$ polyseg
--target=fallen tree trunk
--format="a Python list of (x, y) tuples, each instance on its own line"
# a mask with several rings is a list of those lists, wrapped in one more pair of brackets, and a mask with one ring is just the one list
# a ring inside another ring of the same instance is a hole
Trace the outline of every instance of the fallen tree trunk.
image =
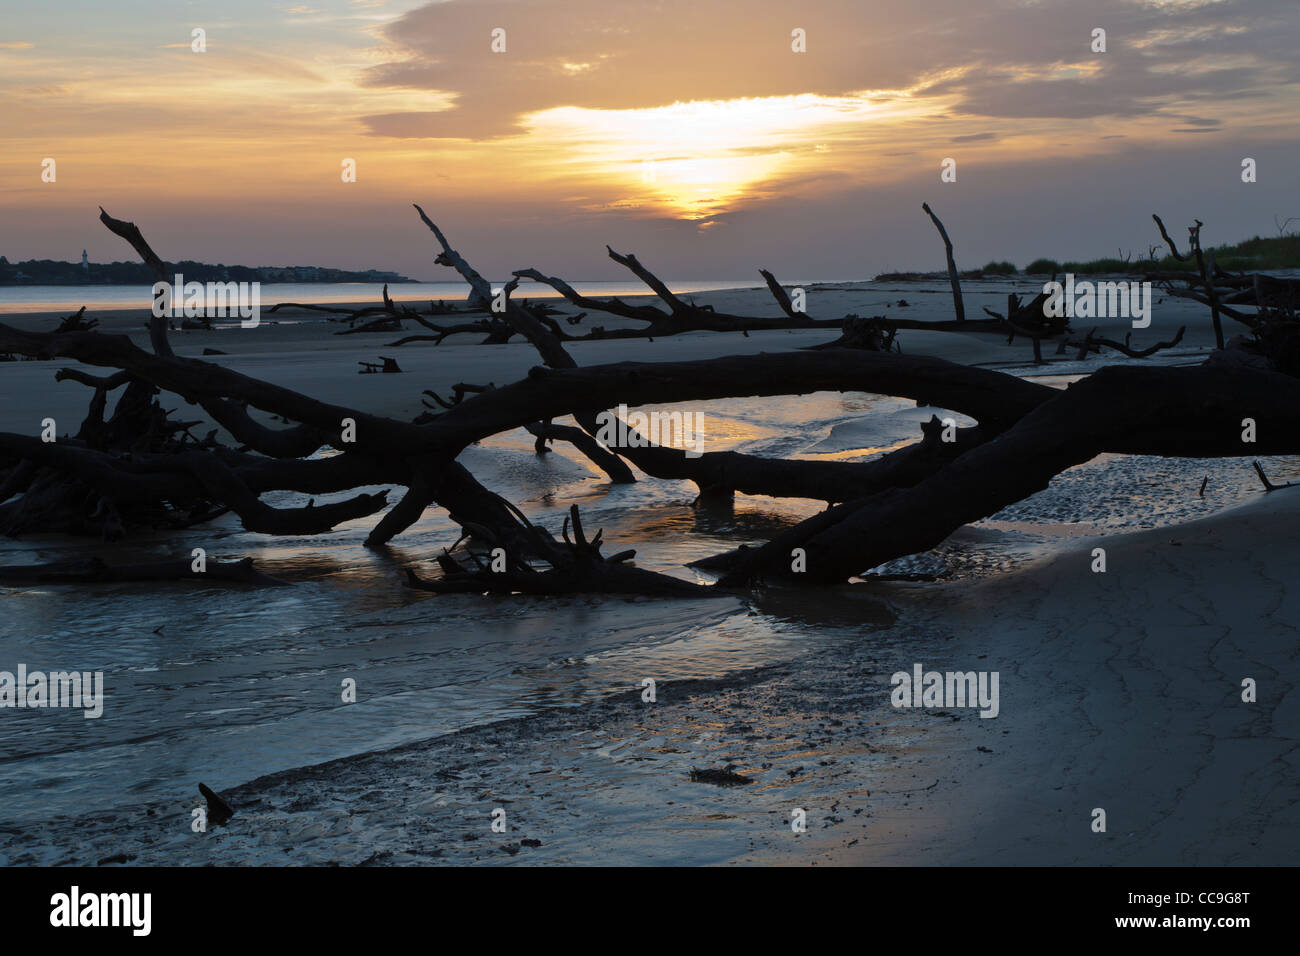
[[(1195, 456), (1239, 455), (1241, 419), (1255, 418), (1259, 435), (1251, 455), (1300, 452), (1300, 380), (1252, 365), (1294, 366), (1295, 320), (1288, 301), (1261, 309), (1255, 356), (1227, 349), (1199, 368), (1109, 367), (1063, 391), (999, 372), (877, 349), (835, 348), (687, 361), (578, 367), (563, 347), (568, 338), (546, 312), (510, 301), (521, 274), (495, 293), (420, 209), (442, 249), (437, 260), (463, 274), (477, 303), (492, 303), (491, 334), (524, 336), (547, 364), (505, 387), (458, 385), (456, 397), (415, 425), (335, 405), (169, 350), (165, 326), (151, 326), (152, 355), (122, 336), (85, 330), (81, 321), (46, 334), (0, 326), (0, 351), (71, 359), (115, 371), (103, 377), (68, 368), (56, 377), (93, 388), (90, 410), (76, 435), (45, 442), (30, 435), (0, 434), (0, 523), (8, 528), (59, 527), (113, 538), (135, 523), (180, 527), (230, 509), (252, 530), (277, 535), (314, 534), (383, 511), (366, 542), (380, 548), (438, 505), (463, 529), (461, 539), (437, 559), (443, 575), (433, 581), (412, 573), (410, 586), (437, 591), (552, 594), (580, 591), (703, 596), (779, 578), (802, 584), (834, 583), (903, 555), (931, 548), (962, 524), (978, 520), (1045, 487), (1055, 474), (1103, 452)], [(588, 539), (573, 508), (559, 539), (527, 518), (519, 508), (485, 487), (455, 459), (470, 444), (521, 426), (540, 440), (570, 440), (617, 481), (632, 477), (627, 462), (657, 477), (691, 479), (704, 497), (737, 492), (825, 500), (833, 507), (784, 531), (765, 546), (722, 556), (710, 566), (727, 569), (716, 588), (631, 566), (629, 550), (602, 557), (600, 532)], [(896, 396), (970, 417), (977, 424), (962, 428), (933, 416), (917, 442), (867, 462), (788, 461), (730, 452), (693, 455), (644, 439), (608, 447), (594, 439), (610, 407), (819, 392), (856, 391)], [(650, 326), (737, 329), (750, 318), (722, 315), (678, 298), (636, 259), (610, 253), (647, 282), (670, 311), (641, 312)], [(189, 432), (198, 422), (172, 421), (154, 398), (162, 390), (199, 405), (243, 446), (231, 448)], [(317, 494), (396, 484), (406, 491), (390, 508), (385, 493), (276, 509), (259, 499), (268, 489)], [(1013, 299), (1007, 316), (991, 320), (1001, 331), (1041, 338), (1053, 331)], [(816, 324), (795, 310), (771, 273), (764, 273), (784, 315), (762, 322)], [(153, 256), (136, 227), (111, 220), (125, 239)], [(1137, 355), (1152, 351), (1088, 337), (1084, 349), (1101, 344)], [(282, 418), (289, 427), (274, 429), (253, 418), (251, 409)], [(805, 548), (806, 571), (792, 572), (790, 550)], [(126, 386), (112, 417), (105, 418), (108, 393)], [(86, 566), (55, 573), (109, 574)], [(340, 454), (306, 460), (329, 445)], [(571, 414), (581, 429), (554, 423)], [(958, 320), (963, 332), (985, 324)], [(1208, 262), (1203, 277), (1218, 275)]]
[[(961, 526), (985, 518), (1045, 488), (1055, 475), (1105, 452), (1184, 457), (1230, 457), (1245, 453), (1271, 455), (1300, 453), (1300, 380), (1275, 373), (1228, 367), (1156, 368), (1113, 366), (1102, 369), (1041, 405), (995, 440), (979, 445), (911, 488), (891, 490), (840, 506), (812, 519), (753, 552), (721, 579), (720, 584), (736, 587), (770, 575), (796, 583), (840, 582), (896, 558), (934, 548)], [(807, 572), (792, 575), (789, 547), (805, 548)], [(1259, 440), (1249, 447), (1242, 442), (1244, 418), (1254, 419)]]

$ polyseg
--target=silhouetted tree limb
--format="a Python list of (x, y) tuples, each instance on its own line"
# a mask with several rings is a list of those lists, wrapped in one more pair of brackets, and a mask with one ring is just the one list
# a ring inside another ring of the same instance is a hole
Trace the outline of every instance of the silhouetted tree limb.
[(954, 301), (954, 309), (957, 322), (965, 319), (964, 305), (961, 292), (959, 277), (953, 254), (953, 245), (943, 224), (933, 212), (927, 203), (923, 203), (923, 210), (928, 215), (938, 231), (944, 243), (947, 267)]
[(428, 217), (418, 204), (413, 204), (422, 221), (433, 232), (443, 251), (434, 259), (437, 263), (455, 268), (465, 279), (470, 286), (471, 292), (468, 302), (471, 307), (490, 308), (493, 297), (490, 284), (482, 276), (472, 269), (460, 254), (451, 248), (444, 235)]
[[(933, 548), (959, 527), (989, 516), (1047, 487), (1054, 475), (1103, 453), (1189, 457), (1233, 457), (1242, 453), (1242, 418), (1256, 419), (1258, 439), (1250, 451), (1270, 455), (1300, 452), (1300, 380), (1271, 372), (1209, 366), (1174, 368), (1112, 366), (1099, 370), (1035, 409), (995, 441), (981, 444), (917, 484), (848, 502), (806, 521), (749, 554), (718, 582), (733, 588), (763, 577), (780, 577), (796, 584), (840, 582), (893, 559)], [(806, 572), (791, 575), (790, 547), (806, 549)]]
[[(1300, 380), (1261, 367), (1289, 368), (1296, 356), (1291, 297), (1255, 287), (1260, 329), (1253, 354), (1227, 348), (1196, 368), (1107, 367), (1063, 391), (996, 371), (876, 349), (835, 348), (682, 361), (578, 367), (565, 348), (566, 335), (546, 312), (511, 300), (523, 270), (494, 297), (487, 283), (417, 206), (441, 247), (438, 261), (461, 272), (479, 302), (495, 300), (491, 334), (526, 338), (545, 362), (520, 381), (497, 387), (462, 384), (413, 424), (321, 401), (207, 362), (139, 349), (125, 336), (71, 329), (39, 334), (0, 325), (0, 352), (65, 357), (114, 372), (104, 377), (66, 368), (57, 377), (93, 388), (89, 411), (78, 432), (49, 443), (31, 435), (0, 434), (0, 528), (15, 532), (36, 527), (116, 537), (133, 524), (180, 528), (232, 510), (250, 530), (271, 534), (312, 534), (382, 512), (366, 542), (381, 547), (438, 506), (463, 530), (459, 541), (438, 557), (440, 579), (410, 574), (411, 586), (436, 591), (552, 594), (582, 592), (704, 596), (778, 579), (804, 585), (840, 582), (892, 559), (933, 547), (962, 524), (981, 519), (1041, 489), (1060, 471), (1105, 452), (1198, 457), (1239, 455), (1241, 419), (1257, 420), (1257, 454), (1300, 453)], [(656, 477), (692, 480), (704, 495), (735, 492), (824, 500), (832, 506), (757, 548), (733, 551), (701, 564), (726, 572), (716, 587), (632, 567), (629, 550), (604, 557), (600, 532), (588, 539), (574, 507), (558, 539), (477, 480), (456, 458), (470, 444), (521, 426), (539, 439), (568, 439), (612, 475), (632, 476), (628, 463)], [(612, 407), (856, 390), (905, 398), (974, 419), (966, 428), (933, 416), (915, 443), (866, 462), (788, 461), (730, 452), (693, 455), (650, 442), (605, 448), (593, 438)], [(770, 273), (763, 273), (785, 315), (759, 320), (721, 314), (679, 299), (637, 260), (611, 252), (657, 292), (669, 311), (654, 308), (648, 327), (735, 330), (743, 323), (802, 323)], [(1041, 339), (1063, 331), (1041, 314), (1041, 296), (1025, 306), (1012, 296), (1006, 317), (950, 323), (964, 331), (988, 328)], [(199, 405), (243, 447), (225, 447), (211, 433), (199, 440), (157, 403), (161, 391)], [(400, 485), (405, 493), (390, 507), (385, 494), (362, 494), (331, 503), (273, 509), (259, 498), (270, 489), (322, 494), (375, 486)], [(1136, 358), (1178, 343), (1180, 334), (1143, 351), (1089, 334), (1082, 347), (1109, 346)], [(807, 573), (791, 573), (790, 549), (806, 549)], [(275, 430), (252, 418), (252, 410), (280, 417), (290, 425)], [(1221, 272), (1207, 259), (1201, 277), (1213, 286)], [(116, 409), (107, 417), (107, 395), (124, 385)], [(134, 227), (112, 220), (130, 242)], [(571, 414), (581, 429), (554, 423)], [(327, 445), (340, 453), (309, 460)], [(400, 313), (385, 293), (385, 311)]]
[(798, 322), (806, 322), (808, 316), (804, 313), (795, 312), (789, 295), (777, 280), (773, 273), (765, 269), (759, 269), (760, 273), (764, 278), (769, 290), (784, 313), (790, 318)]
[(1160, 351), (1175, 347), (1181, 342), (1187, 327), (1182, 325), (1172, 339), (1158, 342), (1144, 349), (1131, 348), (1131, 333), (1127, 333), (1123, 342), (1096, 335), (1097, 328), (1093, 328), (1081, 342), (1067, 340), (1062, 342), (1062, 348), (1071, 347), (1079, 348), (1079, 359), (1085, 358), (1088, 352), (1099, 352), (1101, 347), (1106, 347), (1132, 358), (1146, 358)]
[[(164, 262), (151, 248), (135, 224), (113, 218), (100, 206), (100, 220), (109, 230), (127, 241), (140, 256), (153, 275), (155, 282), (170, 283), (172, 279)], [(149, 324), (151, 344), (156, 354), (160, 356), (171, 356), (173, 353), (167, 337), (167, 317), (151, 315)]]

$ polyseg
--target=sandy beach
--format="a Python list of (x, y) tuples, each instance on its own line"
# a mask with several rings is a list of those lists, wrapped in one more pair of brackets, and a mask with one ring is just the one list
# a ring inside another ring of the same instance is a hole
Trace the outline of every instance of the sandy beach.
[[(138, 805), (20, 828), (2, 827), (6, 862), (93, 863), (123, 854), (134, 864), (380, 864), (549, 862), (622, 864), (1038, 864), (1162, 865), (1286, 864), (1296, 855), (1295, 735), (1297, 696), (1293, 606), (1284, 589), (1300, 555), (1284, 544), (1300, 527), (1300, 496), (1282, 491), (1263, 501), (1172, 528), (1077, 542), (1005, 576), (959, 586), (878, 585), (820, 598), (815, 610), (759, 599), (759, 610), (798, 614), (843, 633), (836, 646), (783, 664), (707, 681), (663, 682), (652, 705), (636, 690), (540, 716), (498, 722), (407, 746), (271, 775), (227, 791), (238, 821), (202, 842), (176, 830), (184, 803)], [(904, 711), (889, 707), (889, 674), (915, 661), (937, 669), (992, 669), (1001, 672), (1002, 711), (991, 721), (969, 711)], [(692, 769), (727, 766), (754, 782), (726, 787), (691, 781)], [(1103, 542), (1113, 563), (1105, 575), (1090, 573), (1090, 549)], [(510, 831), (493, 835), (486, 824), (495, 808), (506, 809)], [(1243, 676), (1259, 681), (1258, 703), (1240, 701)], [(1107, 833), (1089, 829), (1095, 807), (1108, 811)], [(893, 623), (863, 635), (862, 624), (884, 613)], [(807, 833), (789, 829), (796, 807), (807, 812)], [(1279, 544), (1262, 560), (1256, 546), (1262, 537)]]
[[(503, 384), (518, 379), (539, 362), (536, 351), (517, 338), (508, 345), (480, 345), (480, 335), (454, 335), (439, 346), (422, 342), (391, 349), (396, 338), (428, 331), (409, 321), (405, 333), (333, 334), (348, 328), (313, 311), (286, 309), (270, 313), (275, 301), (266, 301), (257, 328), (241, 329), (237, 321), (216, 320), (214, 330), (175, 330), (170, 336), (177, 355), (197, 357), (316, 396), (327, 397), (378, 414), (410, 419), (424, 410), (419, 394), (425, 387), (447, 395), (456, 382)], [(837, 338), (825, 329), (736, 333), (692, 333), (654, 340), (612, 340), (569, 343), (568, 348), (581, 366), (626, 360), (661, 361), (798, 349)], [(849, 314), (935, 321), (951, 319), (952, 301), (946, 278), (919, 282), (864, 281), (814, 285), (807, 288), (807, 312), (813, 318), (836, 318)], [(1163, 299), (1153, 306), (1152, 328), (1134, 333), (1128, 319), (1077, 320), (1121, 340), (1130, 331), (1138, 345), (1170, 337), (1184, 324), (1188, 330), (1180, 346), (1153, 357), (1154, 362), (1186, 361), (1205, 354), (1214, 342), (1204, 308), (1188, 300)], [(999, 336), (903, 330), (897, 340), (904, 351), (999, 368), (1023, 367), (1031, 356), (1028, 342), (1009, 346)], [(984, 317), (984, 306), (1004, 313), (1009, 291), (1028, 299), (1041, 290), (1045, 277), (1016, 277), (966, 281), (963, 292), (969, 317)], [(721, 312), (763, 316), (780, 315), (766, 287), (754, 287), (688, 296)], [(137, 344), (147, 347), (147, 308), (87, 312), (104, 332), (128, 333)], [(41, 388), (40, 413), (78, 424), (85, 410), (85, 395), (76, 387)], [(24, 361), (4, 367), (10, 387), (24, 394), (47, 384), (64, 361)], [(43, 331), (55, 328), (61, 315), (45, 311), (7, 314), (3, 321), (17, 328)], [(357, 377), (360, 361), (376, 361), (379, 354), (394, 356), (408, 377), (385, 375)], [(571, 330), (576, 335), (597, 326), (611, 330), (640, 327), (641, 323), (614, 315), (589, 316)], [(1081, 364), (1052, 354), (1050, 370), (1057, 375), (1092, 370), (1099, 363), (1095, 356)], [(9, 406), (0, 411), (0, 427), (21, 432), (28, 421), (28, 410)], [(548, 288), (527, 282), (514, 295), (519, 301)], [(657, 299), (649, 295), (626, 297), (630, 305), (654, 305)], [(380, 305), (377, 300), (330, 304), (340, 308)], [(547, 299), (572, 316), (579, 311), (553, 297)], [(186, 418), (203, 418), (201, 410), (187, 409)], [(215, 349), (227, 354), (203, 356), (203, 349)], [(400, 287), (394, 287), (395, 301), (402, 303)], [(411, 301), (411, 306), (427, 308), (427, 303)]]
[[(102, 760), (108, 782), (49, 812), (0, 813), (0, 863), (360, 864), (557, 862), (623, 864), (1273, 864), (1294, 860), (1297, 844), (1294, 736), (1299, 720), (1292, 602), (1284, 586), (1300, 561), (1296, 491), (1262, 492), (1246, 458), (1197, 461), (1106, 456), (1060, 475), (1046, 491), (954, 535), (939, 549), (877, 570), (935, 576), (927, 581), (871, 580), (811, 595), (770, 589), (743, 601), (494, 598), (485, 613), (472, 598), (413, 595), (397, 586), (399, 564), (427, 562), (456, 536), (445, 515), (430, 513), (392, 561), (362, 552), (363, 521), (320, 539), (267, 540), (230, 524), (137, 546), (152, 553), (216, 537), (222, 548), (300, 582), (288, 607), (254, 610), (240, 664), (201, 664), (236, 631), (220, 589), (90, 589), (100, 606), (135, 609), (80, 649), (139, 648), (129, 685), (136, 697), (158, 692), (154, 671), (188, 673), (194, 690), (164, 705), (176, 718), (146, 762), (131, 765), (130, 742), (151, 719), (144, 709), (112, 728)], [(527, 344), (478, 345), (474, 336), (390, 349), (393, 333), (334, 336), (339, 327), (312, 314), (277, 312), (255, 328), (175, 333), (176, 353), (210, 360), (323, 399), (406, 420), (420, 413), (422, 389), (514, 381), (539, 361)], [(620, 490), (564, 446), (540, 463), (522, 430), (466, 451), (501, 491), (550, 522), (576, 487), (616, 540), (638, 547), (641, 565), (666, 570), (813, 513), (816, 503), (743, 498), (723, 517), (692, 511), (686, 483), (646, 481)], [(910, 439), (936, 409), (850, 393), (791, 397), (762, 419), (743, 402), (703, 403), (712, 423), (707, 446), (865, 460)], [(786, 351), (834, 339), (826, 330), (572, 343), (579, 364)], [(85, 412), (85, 387), (51, 381), (63, 361), (5, 363), (0, 429), (35, 432), (47, 415), (72, 432)], [(1033, 367), (1028, 345), (994, 336), (900, 332), (902, 350), (1000, 368), (1060, 386), (1104, 361), (1063, 356)], [(809, 313), (947, 318), (952, 303), (942, 282), (850, 282), (809, 289)], [(1002, 698), (995, 720), (968, 709), (892, 707), (890, 675), (918, 664), (929, 670), (998, 672)], [(75, 640), (78, 598), (51, 588), (5, 592), (29, 656)], [(1188, 329), (1181, 345), (1145, 362), (1200, 362), (1213, 341), (1202, 306), (1164, 299), (1136, 346)], [(355, 673), (358, 628), (390, 692), (342, 708), (328, 699), (341, 674)], [(237, 809), (235, 821), (198, 838), (186, 825), (200, 775)], [(967, 314), (1005, 306), (1007, 291), (1034, 292), (1036, 281), (967, 282)], [(766, 289), (700, 294), (721, 312), (775, 314)], [(5, 560), (78, 554), (85, 544), (42, 538), (5, 545)], [(103, 327), (145, 343), (143, 311), (97, 313)], [(490, 669), (488, 684), (445, 682), (451, 660)], [(357, 375), (358, 360), (394, 355), (403, 375)], [(65, 780), (77, 761), (35, 757), (26, 770)], [(248, 733), (231, 736), (210, 713), (249, 711)], [(287, 679), (285, 712), (267, 711), (266, 687)], [(288, 619), (325, 613), (330, 627), (305, 634)], [(1265, 460), (1275, 482), (1300, 472), (1293, 459)], [(184, 640), (138, 643), (147, 621)], [(20, 328), (51, 328), (53, 315), (6, 316)], [(740, 775), (734, 786), (691, 779), (707, 769)], [(331, 590), (372, 596), (350, 612)], [(14, 765), (0, 792), (17, 793), (24, 772)], [(1241, 702), (1242, 679), (1258, 682), (1258, 701)], [(1107, 550), (1107, 572), (1091, 571), (1095, 547)], [(1101, 331), (1122, 339), (1128, 323), (1111, 319)], [(1093, 809), (1106, 810), (1107, 831), (1092, 832)], [(492, 832), (493, 810), (505, 809), (508, 830)], [(656, 700), (643, 700), (644, 678), (656, 680)], [(517, 656), (526, 633), (533, 657)]]

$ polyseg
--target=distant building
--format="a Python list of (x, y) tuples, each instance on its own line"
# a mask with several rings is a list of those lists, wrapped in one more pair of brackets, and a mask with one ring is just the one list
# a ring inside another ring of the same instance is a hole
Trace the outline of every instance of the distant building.
[(87, 251), (83, 249), (81, 257), (81, 263), (83, 270), (88, 272), (89, 268), (89, 264), (88, 260)]

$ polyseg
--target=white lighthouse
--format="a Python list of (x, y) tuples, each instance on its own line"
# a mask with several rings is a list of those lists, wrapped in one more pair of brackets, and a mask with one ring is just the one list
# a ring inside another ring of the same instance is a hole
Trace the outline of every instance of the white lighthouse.
[(89, 266), (87, 252), (84, 248), (81, 258), (81, 264), (84, 271), (88, 271)]

